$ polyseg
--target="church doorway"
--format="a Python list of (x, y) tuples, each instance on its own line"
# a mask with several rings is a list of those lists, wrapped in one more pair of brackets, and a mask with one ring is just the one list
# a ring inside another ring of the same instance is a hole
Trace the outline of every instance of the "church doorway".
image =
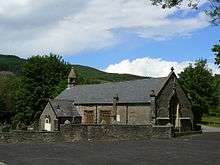
[(169, 116), (170, 122), (175, 128), (177, 114), (177, 110), (179, 102), (177, 96), (176, 95), (172, 96), (172, 97), (169, 104)]
[(51, 131), (51, 122), (50, 117), (46, 117), (45, 119), (44, 130), (49, 131)]

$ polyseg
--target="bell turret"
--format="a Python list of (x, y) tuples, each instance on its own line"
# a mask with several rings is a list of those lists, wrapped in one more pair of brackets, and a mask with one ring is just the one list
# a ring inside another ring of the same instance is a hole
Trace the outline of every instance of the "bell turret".
[(70, 72), (68, 76), (68, 88), (71, 88), (76, 85), (76, 74), (73, 67), (72, 67)]

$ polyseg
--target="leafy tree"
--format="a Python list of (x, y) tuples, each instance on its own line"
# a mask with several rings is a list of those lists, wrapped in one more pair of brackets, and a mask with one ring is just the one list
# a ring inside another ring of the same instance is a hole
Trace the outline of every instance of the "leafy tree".
[(15, 115), (13, 118), (13, 123), (14, 127), (19, 123), (23, 123), (28, 124), (32, 123), (35, 118), (36, 114), (43, 110), (49, 98), (52, 98), (56, 96), (57, 92), (58, 91), (64, 90), (59, 88), (66, 88), (60, 85), (63, 80), (67, 78), (68, 73), (70, 69), (70, 65), (65, 62), (60, 56), (52, 54), (48, 55), (42, 56), (34, 56), (28, 59), (24, 64), (22, 68), (22, 76), (20, 85), (20, 89), (16, 93), (15, 102), (16, 100), (14, 111)]
[(215, 94), (216, 84), (211, 72), (207, 67), (207, 61), (205, 60), (198, 60), (193, 67), (192, 63), (182, 71), (179, 75), (179, 81), (186, 93), (190, 95), (191, 100), (193, 104), (194, 117), (196, 118), (197, 122), (200, 122), (202, 117), (203, 113), (208, 113), (208, 110), (211, 105), (216, 104), (217, 104), (217, 98)]
[(0, 97), (0, 123), (2, 124), (4, 121), (4, 114), (6, 107), (5, 109), (5, 104), (3, 99), (4, 98)]
[(220, 68), (220, 44), (217, 44), (213, 46), (212, 50), (214, 53), (216, 57), (215, 60), (215, 64), (219, 65)]
[(15, 91), (16, 91), (19, 84), (19, 78), (18, 78), (13, 75), (0, 75), (0, 101), (1, 117), (0, 122), (3, 123), (5, 122), (10, 123), (10, 119), (12, 115), (12, 110), (14, 107), (14, 101)]

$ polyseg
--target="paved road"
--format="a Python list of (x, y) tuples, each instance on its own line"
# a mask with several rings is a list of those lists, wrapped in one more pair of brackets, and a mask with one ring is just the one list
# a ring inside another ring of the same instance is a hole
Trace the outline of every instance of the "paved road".
[(205, 132), (220, 132), (220, 128), (216, 127), (206, 126), (207, 125), (202, 125), (202, 131)]
[(86, 142), (67, 144), (69, 143), (59, 144), (0, 144), (0, 162), (10, 165), (94, 165), (159, 165), (197, 165), (210, 165), (208, 164), (216, 165), (220, 165), (220, 133), (205, 133), (207, 134), (183, 137), (175, 139), (161, 140), (156, 139), (145, 141), (131, 141), (109, 142)]

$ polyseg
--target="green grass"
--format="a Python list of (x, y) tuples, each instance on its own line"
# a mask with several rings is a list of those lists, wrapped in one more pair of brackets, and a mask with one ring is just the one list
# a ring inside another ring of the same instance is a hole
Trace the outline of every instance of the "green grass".
[(202, 124), (215, 127), (220, 127), (220, 116), (203, 116), (202, 120)]

